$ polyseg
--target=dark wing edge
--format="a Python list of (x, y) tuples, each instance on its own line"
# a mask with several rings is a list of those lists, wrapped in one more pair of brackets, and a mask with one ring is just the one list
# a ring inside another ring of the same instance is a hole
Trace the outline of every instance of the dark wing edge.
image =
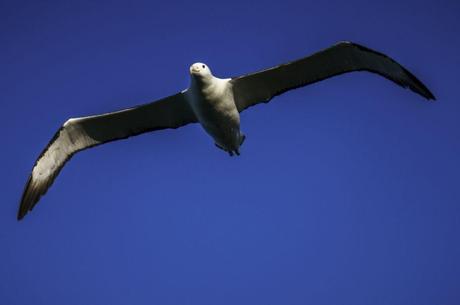
[(436, 98), (425, 85), (410, 72), (394, 60), (386, 55), (355, 43), (344, 41), (304, 58), (261, 71), (237, 77), (231, 79), (235, 101), (240, 112), (247, 108), (262, 102), (267, 103), (274, 97), (287, 91), (308, 85), (335, 76), (354, 71), (365, 71), (377, 74), (384, 77), (400, 86), (411, 90), (429, 100), (435, 100)]
[(186, 100), (183, 92), (179, 93), (151, 103), (123, 110), (105, 114), (72, 119), (65, 122), (36, 160), (26, 184), (21, 199), (17, 219), (21, 220), (28, 212), (32, 210), (39, 200), (47, 191), (65, 164), (77, 152), (102, 144), (138, 135), (147, 132), (170, 128), (174, 129), (198, 121)]

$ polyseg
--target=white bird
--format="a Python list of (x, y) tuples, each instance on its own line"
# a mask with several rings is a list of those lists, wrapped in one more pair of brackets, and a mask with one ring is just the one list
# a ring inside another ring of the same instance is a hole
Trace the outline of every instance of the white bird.
[(238, 154), (245, 137), (240, 129), (240, 113), (247, 108), (262, 102), (266, 103), (274, 97), (287, 91), (345, 73), (356, 71), (366, 71), (378, 74), (403, 87), (408, 88), (429, 100), (435, 100), (433, 94), (411, 73), (395, 61), (385, 55), (351, 42), (342, 42), (304, 58), (254, 73), (233, 78), (220, 79), (214, 76), (208, 66), (202, 63), (195, 63), (190, 68), (191, 81), (189, 88), (178, 93), (148, 104), (106, 114), (69, 119), (61, 127), (36, 161), (23, 192), (17, 217), (21, 219), (31, 210), (46, 192), (66, 162), (77, 152), (98, 145), (112, 141), (123, 139), (143, 133), (168, 128), (177, 128), (190, 123), (199, 122), (210, 136), (214, 139), (216, 146), (230, 154)]

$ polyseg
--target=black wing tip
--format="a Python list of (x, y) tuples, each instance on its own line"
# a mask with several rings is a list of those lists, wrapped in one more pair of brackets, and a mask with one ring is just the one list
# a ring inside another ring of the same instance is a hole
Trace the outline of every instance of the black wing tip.
[(20, 206), (17, 213), (17, 220), (20, 221), (22, 220), (31, 209), (30, 207), (30, 203), (23, 200), (22, 198), (20, 205)]
[(437, 100), (433, 93), (416, 77), (413, 74), (396, 62), (393, 59), (382, 53), (369, 48), (357, 43), (349, 41), (339, 41), (336, 45), (346, 46), (350, 46), (355, 47), (365, 52), (370, 52), (375, 54), (389, 59), (399, 65), (403, 70), (412, 83), (408, 83), (400, 84), (404, 87), (409, 87), (411, 90), (420, 95), (429, 101), (435, 101)]
[(407, 69), (403, 68), (404, 73), (406, 74), (410, 81), (410, 82), (405, 84), (405, 86), (410, 88), (411, 90), (425, 98), (428, 101), (436, 101), (436, 97), (434, 95), (417, 77), (407, 70)]
[(417, 77), (405, 69), (404, 70), (411, 80), (415, 85), (416, 86), (411, 86), (411, 89), (425, 98), (429, 101), (436, 101), (436, 97), (434, 95)]
[[(17, 219), (18, 221), (22, 220), (30, 211), (32, 211), (36, 204), (39, 200), (41, 196), (40, 194), (31, 194), (30, 190), (27, 191), (29, 192), (25, 193), (24, 194), (23, 198), (24, 197), (21, 201), (19, 209), (18, 208)], [(32, 196), (32, 198), (29, 197)], [(28, 197), (27, 199), (25, 198)]]
[(30, 201), (26, 201), (25, 202), (24, 197), (26, 197), (26, 192), (25, 192), (21, 201), (20, 204), (17, 214), (17, 220), (20, 221), (25, 217), (30, 210), (32, 210), (31, 206)]
[(21, 211), (18, 211), (17, 217), (17, 221), (21, 221), (27, 213), (27, 212), (28, 211), (24, 212), (20, 210)]
[(38, 187), (31, 182), (33, 182), (32, 173), (29, 177), (22, 195), (20, 202), (19, 208), (17, 214), (17, 220), (19, 221), (23, 219), (27, 214), (27, 213), (33, 209), (35, 205), (39, 200), (41, 196), (41, 195), (40, 191)]
[(432, 102), (438, 101), (437, 100), (437, 99), (427, 88), (426, 96), (424, 93), (423, 96), (425, 97), (427, 101)]
[(26, 202), (29, 202), (25, 199), (28, 197), (30, 197), (30, 186), (32, 178), (32, 175), (30, 175), (25, 185), (25, 187), (21, 197), (19, 208), (17, 214), (17, 219), (18, 221), (22, 220), (27, 213), (29, 209), (28, 206), (30, 205)]

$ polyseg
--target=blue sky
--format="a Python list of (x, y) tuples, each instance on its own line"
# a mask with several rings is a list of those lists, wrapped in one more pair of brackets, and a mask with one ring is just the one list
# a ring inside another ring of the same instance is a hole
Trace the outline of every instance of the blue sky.
[[(456, 1), (301, 1), (260, 2), (240, 1), (219, 2), (171, 1), (15, 1), (0, 1), (0, 90), (2, 143), (2, 199), (0, 209), (0, 303), (5, 305), (52, 304), (172, 304), (319, 304), (457, 304), (460, 300), (460, 186), (460, 130), (458, 90), (460, 3)], [(115, 110), (158, 99), (188, 87), (188, 66), (195, 61), (205, 61), (218, 77), (237, 76), (308, 55), (341, 40), (351, 40), (390, 55), (419, 77), (439, 99), (434, 104), (377, 76), (363, 73), (348, 74), (291, 92), (242, 113), (242, 128), (247, 136), (239, 158), (232, 158), (218, 149), (198, 125), (152, 133), (98, 147), (75, 155), (37, 207), (19, 224), (16, 219), (19, 198), (34, 161), (65, 119)]]

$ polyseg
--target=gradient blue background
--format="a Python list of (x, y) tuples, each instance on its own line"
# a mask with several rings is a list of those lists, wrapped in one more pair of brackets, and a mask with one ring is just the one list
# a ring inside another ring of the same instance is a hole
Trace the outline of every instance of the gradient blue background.
[[(140, 1), (15, 1), (0, 1), (0, 86), (2, 149), (0, 224), (0, 305), (147, 304), (351, 304), (444, 304), (460, 304), (460, 148), (459, 53), (460, 5), (458, 1), (291, 1), (256, 3), (241, 1), (199, 3)], [(208, 63), (216, 76), (227, 77), (259, 70), (318, 51), (340, 40), (352, 40), (392, 56), (424, 81), (439, 100), (434, 104), (377, 76), (363, 73), (348, 74), (289, 93), (242, 113), (242, 127), (247, 136), (240, 158), (230, 158), (216, 147), (198, 125), (153, 133), (95, 148), (74, 156), (35, 210), (20, 223), (15, 220), (19, 199), (33, 163), (62, 122), (68, 118), (116, 110), (172, 94), (189, 86), (188, 66), (197, 60)]]

